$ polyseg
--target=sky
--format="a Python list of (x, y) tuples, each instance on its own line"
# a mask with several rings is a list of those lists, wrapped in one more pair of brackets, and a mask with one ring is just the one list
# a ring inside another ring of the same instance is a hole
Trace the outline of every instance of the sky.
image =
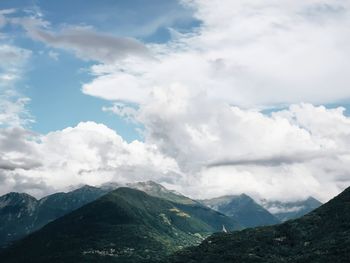
[(76, 1), (2, 0), (0, 4), (0, 195), (12, 191), (27, 192), (38, 197), (84, 184), (97, 185), (112, 181), (121, 183), (151, 180), (195, 198), (208, 198), (226, 194), (248, 193), (254, 197), (275, 200), (299, 200), (313, 195), (324, 203), (350, 185), (350, 119), (349, 115), (350, 95), (350, 0), (282, 0), (236, 0), (136, 0)]

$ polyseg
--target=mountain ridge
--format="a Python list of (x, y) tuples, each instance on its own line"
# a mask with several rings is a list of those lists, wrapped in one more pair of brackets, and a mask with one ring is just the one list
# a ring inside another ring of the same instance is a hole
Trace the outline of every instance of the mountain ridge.
[(225, 263), (234, 262), (259, 263), (265, 262), (274, 263), (289, 262), (297, 263), (312, 262), (316, 263), (341, 262), (349, 262), (350, 256), (350, 186), (340, 194), (310, 213), (298, 219), (290, 220), (281, 224), (273, 226), (258, 227), (230, 233), (222, 233), (214, 234), (203, 242), (198, 246), (185, 249), (168, 258), (165, 262), (170, 263), (190, 262), (191, 263), (211, 263), (218, 262)]
[[(35, 262), (77, 262), (93, 260), (100, 260), (95, 262), (148, 262), (150, 258), (157, 259), (185, 246), (200, 242), (207, 235), (215, 231), (220, 231), (223, 224), (228, 229), (234, 230), (237, 226), (233, 220), (217, 212), (213, 212), (219, 224), (212, 224), (210, 220), (202, 220), (190, 205), (180, 204), (176, 203), (149, 195), (144, 192), (129, 188), (122, 187), (48, 224), (41, 229), (16, 243), (0, 255), (7, 262), (28, 262), (28, 257)], [(194, 209), (203, 209), (201, 206)], [(207, 207), (204, 212), (209, 211)], [(187, 206), (187, 211), (183, 208)], [(213, 216), (208, 214), (209, 218)]]

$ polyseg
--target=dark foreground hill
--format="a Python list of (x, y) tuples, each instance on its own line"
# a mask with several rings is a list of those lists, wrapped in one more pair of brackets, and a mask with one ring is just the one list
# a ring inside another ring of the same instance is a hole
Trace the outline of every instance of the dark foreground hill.
[(198, 246), (185, 249), (171, 257), (165, 262), (178, 263), (183, 262), (194, 263), (198, 262), (205, 263), (212, 263), (216, 262), (225, 263), (257, 263), (261, 262), (276, 263), (284, 262), (303, 263), (311, 262), (314, 263), (322, 263), (337, 262), (341, 263), (350, 262), (350, 187), (342, 193), (321, 207), (299, 219), (288, 221), (280, 225), (247, 229), (238, 232), (214, 234), (203, 242)]
[(258, 226), (271, 225), (281, 223), (277, 218), (264, 208), (255, 202), (252, 198), (245, 194), (239, 195), (232, 195), (224, 196), (216, 198), (203, 200), (201, 202), (211, 208), (233, 218), (237, 221), (244, 227), (254, 227)]
[(16, 262), (48, 262), (52, 263), (59, 262), (147, 262), (159, 260), (165, 256), (187, 246), (197, 244), (210, 234), (221, 230), (223, 224), (228, 229), (234, 230), (238, 227), (234, 220), (208, 208), (199, 206), (179, 204), (147, 195), (146, 193), (128, 188), (120, 188), (84, 206), (50, 223), (38, 231), (21, 240), (0, 254), (1, 261), (9, 263)]

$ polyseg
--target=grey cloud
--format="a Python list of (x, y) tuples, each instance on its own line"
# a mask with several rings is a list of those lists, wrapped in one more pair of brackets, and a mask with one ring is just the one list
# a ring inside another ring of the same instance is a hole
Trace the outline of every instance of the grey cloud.
[(118, 37), (111, 35), (94, 31), (91, 27), (68, 27), (56, 33), (44, 28), (47, 27), (47, 23), (41, 20), (30, 18), (25, 19), (15, 19), (11, 22), (21, 25), (32, 39), (40, 41), (50, 46), (57, 48), (71, 50), (79, 57), (85, 60), (93, 60), (108, 63), (112, 63), (129, 56), (146, 57), (150, 57), (150, 53), (146, 46), (136, 39), (124, 37)]
[(42, 165), (40, 162), (33, 160), (25, 158), (18, 158), (14, 160), (5, 160), (0, 158), (0, 170), (7, 170), (12, 171), (18, 169), (30, 170), (36, 168), (40, 167)]
[(3, 153), (13, 151), (15, 151), (23, 153), (32, 153), (32, 148), (28, 143), (28, 139), (31, 140), (35, 140), (36, 136), (36, 134), (28, 130), (22, 128), (16, 127), (12, 127), (14, 128), (6, 128), (0, 129), (0, 153), (3, 152)]
[(208, 168), (224, 166), (239, 166), (243, 165), (248, 166), (264, 166), (269, 167), (285, 165), (299, 163), (303, 163), (311, 161), (315, 159), (326, 158), (336, 158), (343, 153), (339, 153), (335, 156), (334, 153), (328, 152), (327, 153), (321, 152), (310, 152), (308, 153), (299, 153), (288, 155), (281, 155), (271, 156), (259, 158), (247, 158), (229, 159), (225, 159), (213, 162), (207, 165)]
[(12, 180), (15, 181), (15, 185), (11, 186), (11, 191), (28, 193), (35, 196), (39, 197), (44, 196), (53, 192), (54, 192), (54, 188), (53, 187), (46, 184), (42, 179), (25, 176), (22, 175), (17, 173), (15, 173), (10, 175)]
[(24, 175), (16, 172), (4, 170), (0, 170), (0, 195), (5, 194), (9, 192), (24, 192), (32, 195), (37, 197), (41, 197), (51, 193), (55, 192), (55, 189), (51, 186), (50, 186), (45, 182), (41, 179)]
[(0, 11), (0, 28), (1, 28), (6, 25), (7, 21), (6, 15), (8, 15), (13, 13), (17, 10), (13, 9), (3, 9), (1, 10)]
[(36, 154), (30, 142), (36, 138), (36, 136), (33, 132), (17, 127), (7, 128), (0, 129), (0, 170), (15, 171), (13, 170), (19, 169), (30, 170), (41, 166), (41, 163), (35, 159)]

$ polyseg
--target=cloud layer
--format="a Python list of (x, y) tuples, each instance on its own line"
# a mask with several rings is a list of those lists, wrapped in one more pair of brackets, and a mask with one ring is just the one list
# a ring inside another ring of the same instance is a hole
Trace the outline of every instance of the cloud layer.
[(15, 189), (41, 195), (55, 191), (69, 189), (72, 185), (86, 184), (99, 185), (109, 181), (126, 182), (154, 180), (193, 197), (199, 198), (244, 192), (260, 198), (284, 200), (295, 200), (312, 195), (324, 201), (335, 195), (350, 184), (348, 169), (350, 162), (349, 140), (350, 136), (350, 118), (345, 116), (342, 108), (328, 109), (307, 104), (292, 105), (288, 109), (276, 112), (269, 116), (256, 111), (239, 109), (224, 103), (214, 103), (205, 96), (189, 97), (187, 93), (178, 94), (180, 87), (173, 90), (155, 92), (151, 103), (140, 108), (135, 117), (145, 125), (145, 142), (135, 141), (127, 143), (114, 131), (103, 125), (92, 122), (81, 123), (75, 127), (69, 128), (44, 135), (36, 135), (20, 128), (7, 128), (0, 131), (1, 160), (0, 161), (1, 193)]

